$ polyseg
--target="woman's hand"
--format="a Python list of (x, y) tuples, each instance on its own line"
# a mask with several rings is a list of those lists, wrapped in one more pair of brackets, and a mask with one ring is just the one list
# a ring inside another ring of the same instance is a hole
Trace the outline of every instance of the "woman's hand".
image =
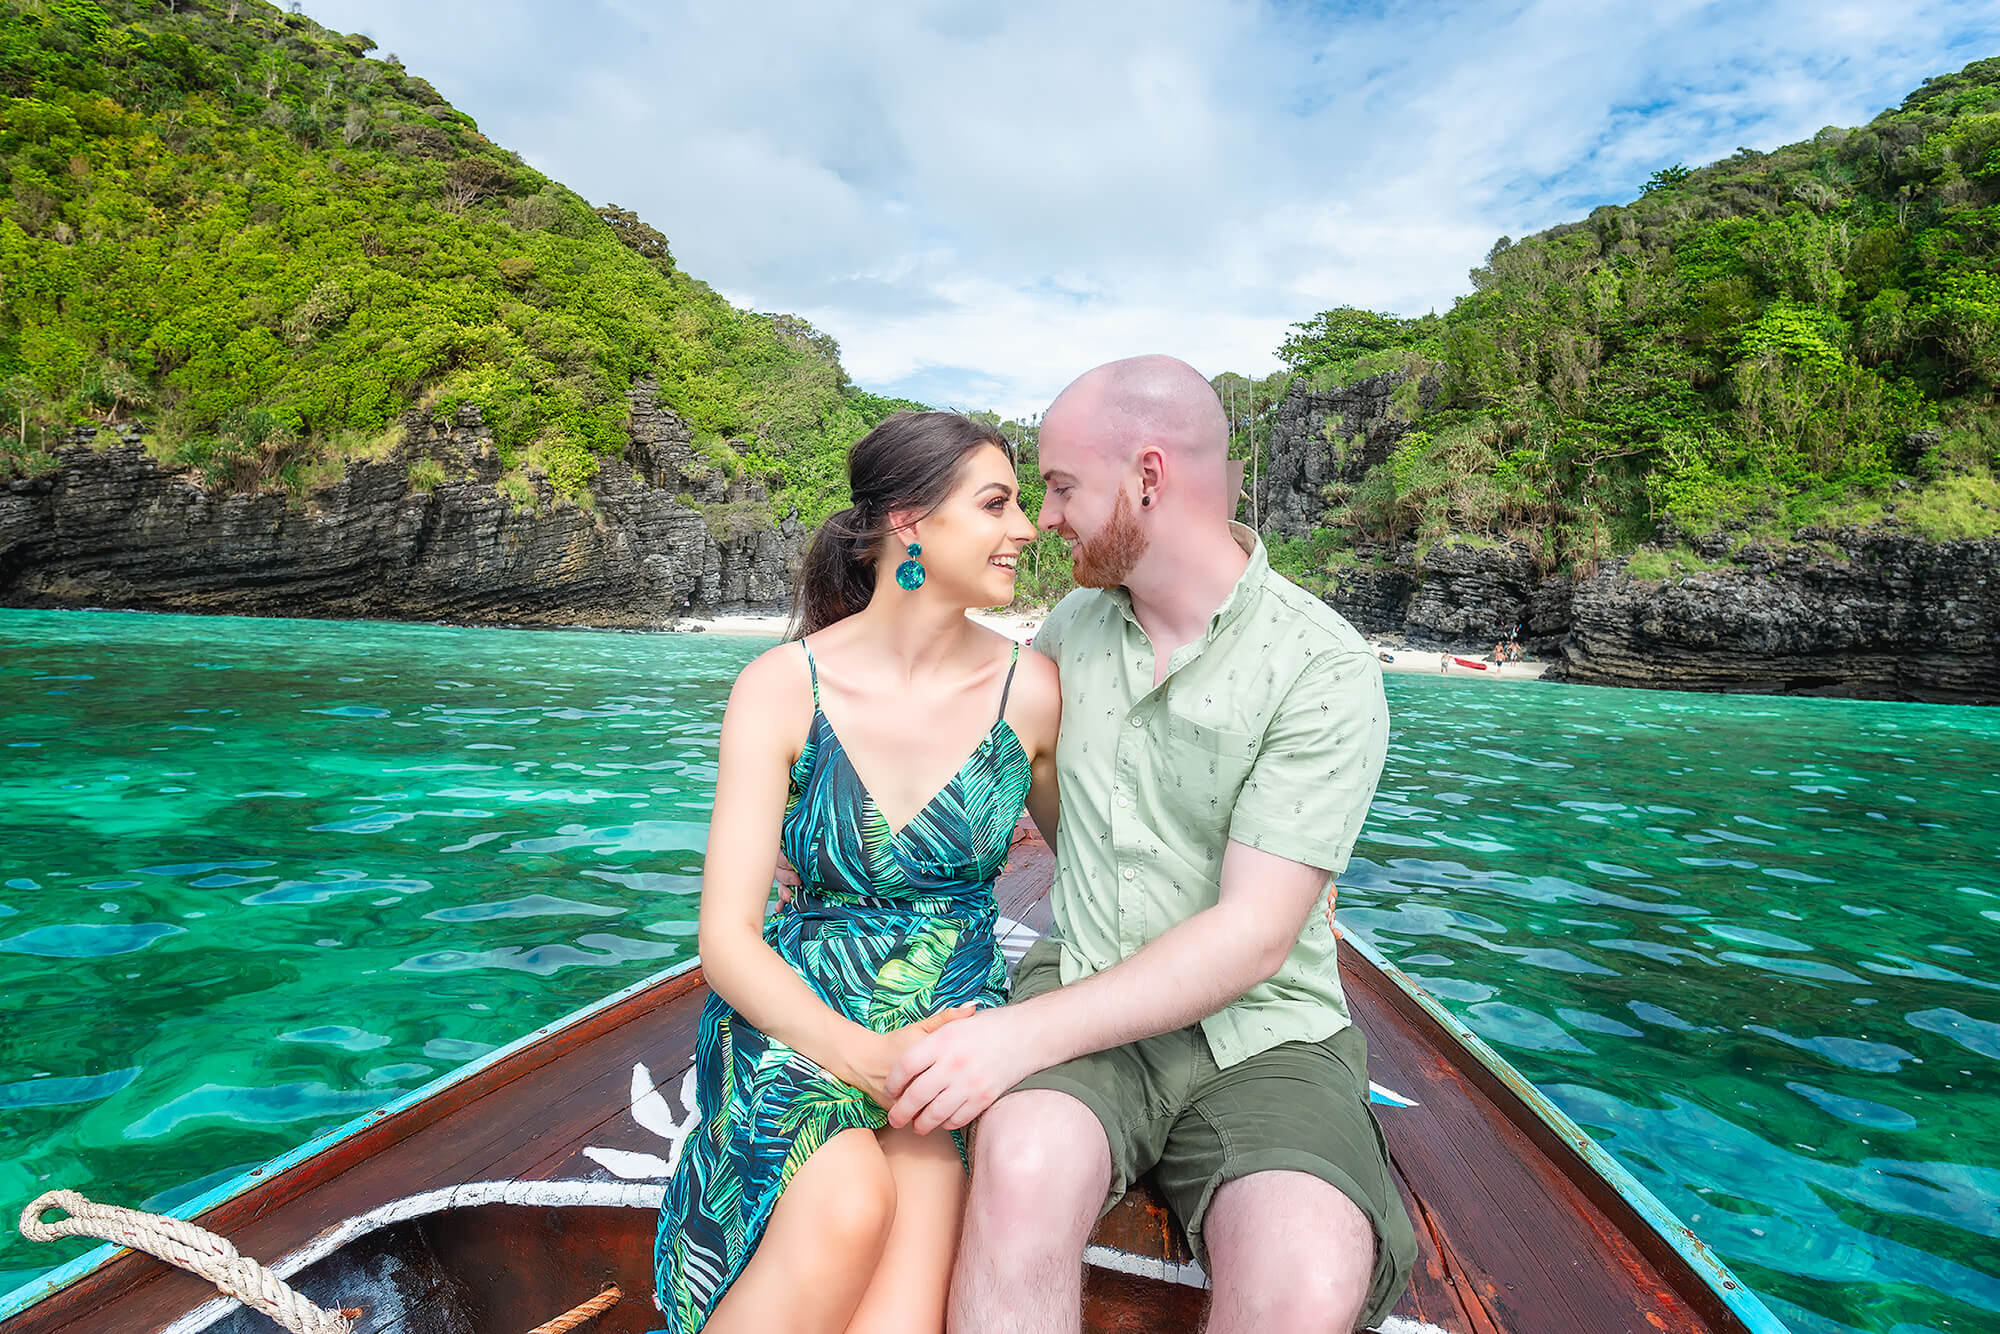
[(889, 1074), (903, 1053), (923, 1038), (949, 1023), (975, 1013), (977, 1004), (968, 1003), (947, 1009), (882, 1034), (861, 1028), (856, 1046), (848, 1053), (842, 1078), (886, 1111), (895, 1102), (888, 1089)]
[(778, 907), (782, 909), (790, 903), (795, 893), (802, 885), (801, 876), (781, 851), (777, 858), (773, 876)]

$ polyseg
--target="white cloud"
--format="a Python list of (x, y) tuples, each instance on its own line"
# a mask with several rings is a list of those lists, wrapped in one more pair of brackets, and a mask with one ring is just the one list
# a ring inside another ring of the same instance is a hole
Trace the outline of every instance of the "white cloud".
[(670, 237), (679, 263), (743, 304), (802, 313), (840, 340), (848, 371), (862, 385), (960, 405), (1036, 412), (1069, 379), (1097, 361), (1141, 351), (1172, 351), (1206, 370), (1268, 371), (1287, 325), (1337, 303), (1416, 313), (1448, 307), (1497, 235), (1518, 236), (1630, 197), (1654, 168), (1804, 139), (1824, 124), (1860, 124), (1919, 83), (1994, 50), (2000, 14), (1991, 3), (1737, 5), (1706, 0), (1658, 0), (1646, 6), (1541, 0), (1512, 5), (1353, 6), (1264, 3), (879, 0), (875, 3), (487, 3), (312, 0), (311, 13), (334, 27), (365, 30), (536, 166), (591, 198), (633, 208)]

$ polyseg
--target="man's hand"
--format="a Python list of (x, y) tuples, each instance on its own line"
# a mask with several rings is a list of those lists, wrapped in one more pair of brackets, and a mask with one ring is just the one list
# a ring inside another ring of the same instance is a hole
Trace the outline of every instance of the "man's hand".
[(797, 871), (781, 851), (778, 856), (773, 876), (776, 887), (777, 904), (781, 909), (788, 905), (802, 881)]
[(922, 1019), (881, 1034), (868, 1034), (870, 1040), (847, 1058), (846, 1080), (886, 1110), (894, 1100), (889, 1088), (890, 1072), (899, 1059), (918, 1043), (944, 1026), (970, 1015), (978, 1008), (969, 1003), (947, 1009)]
[(984, 1012), (925, 1037), (905, 1051), (888, 1078), (889, 1090), (897, 1099), (888, 1114), (891, 1126), (911, 1126), (920, 1133), (965, 1127), (1018, 1082), (1047, 1064), (1032, 1047), (1031, 1036), (1019, 1009), (1004, 1007)]

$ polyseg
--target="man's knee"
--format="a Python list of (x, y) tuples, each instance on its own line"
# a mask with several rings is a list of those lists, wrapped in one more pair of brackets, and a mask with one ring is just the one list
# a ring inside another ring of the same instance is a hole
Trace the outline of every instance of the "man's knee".
[(1353, 1275), (1308, 1268), (1294, 1271), (1287, 1282), (1268, 1291), (1269, 1304), (1261, 1313), (1257, 1328), (1269, 1334), (1354, 1334), (1368, 1293), (1365, 1270), (1358, 1282)]
[(1268, 1173), (1227, 1183), (1218, 1191), (1203, 1228), (1218, 1314), (1227, 1313), (1217, 1328), (1258, 1330), (1271, 1334), (1348, 1334), (1366, 1305), (1375, 1270), (1376, 1242), (1373, 1225), (1353, 1201), (1327, 1184), (1291, 1173)]
[(1087, 1208), (1092, 1219), (1109, 1187), (1111, 1169), (1109, 1143), (1096, 1116), (1077, 1098), (1051, 1090), (1031, 1089), (1006, 1095), (981, 1117), (976, 1134), (972, 1188), (974, 1207), (1018, 1219), (1067, 1217)]
[(1373, 1266), (1373, 1238), (1361, 1242), (1364, 1249), (1347, 1264), (1329, 1264), (1327, 1255), (1277, 1242), (1262, 1252), (1252, 1251), (1227, 1258), (1211, 1253), (1216, 1310), (1220, 1318), (1210, 1327), (1226, 1331), (1255, 1330), (1265, 1334), (1351, 1334), (1368, 1300)]

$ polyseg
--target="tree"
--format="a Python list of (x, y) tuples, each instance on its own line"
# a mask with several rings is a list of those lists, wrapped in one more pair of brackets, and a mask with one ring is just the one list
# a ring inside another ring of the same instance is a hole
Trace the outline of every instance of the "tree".
[(611, 228), (620, 241), (665, 272), (672, 272), (673, 262), (668, 240), (661, 232), (642, 221), (635, 212), (621, 208), (614, 203), (609, 203), (594, 210)]
[(39, 403), (39, 391), (34, 381), (26, 375), (16, 374), (0, 383), (0, 398), (10, 401), (15, 409), (17, 418), (16, 425), (18, 447), (22, 452), (26, 452), (26, 428), (31, 411)]
[(1222, 403), (1229, 426), (1231, 455), (1246, 460), (1246, 473), (1243, 483), (1250, 502), (1252, 527), (1261, 527), (1261, 506), (1259, 480), (1263, 450), (1260, 446), (1259, 424), (1285, 393), (1293, 376), (1281, 370), (1260, 380), (1226, 371), (1209, 381)]
[(482, 199), (507, 192), (515, 183), (512, 173), (495, 163), (479, 158), (465, 158), (454, 162), (449, 170), (443, 193), (443, 202), (451, 212), (460, 213)]
[(1333, 363), (1348, 360), (1362, 353), (1387, 349), (1404, 341), (1410, 322), (1394, 316), (1342, 305), (1290, 326), (1295, 332), (1287, 336), (1278, 350), (1278, 356), (1293, 370), (1302, 373)]
[(830, 335), (819, 330), (803, 317), (787, 313), (775, 313), (770, 316), (774, 333), (783, 341), (800, 350), (832, 364), (838, 364), (840, 351), (837, 341)]
[(1643, 188), (1644, 193), (1651, 194), (1683, 185), (1692, 173), (1685, 165), (1677, 163), (1657, 170), (1651, 175)]
[(148, 386), (123, 363), (112, 361), (104, 364), (100, 369), (98, 377), (98, 397), (109, 402), (105, 408), (105, 420), (112, 422), (122, 420), (126, 408), (141, 406), (146, 400)]

